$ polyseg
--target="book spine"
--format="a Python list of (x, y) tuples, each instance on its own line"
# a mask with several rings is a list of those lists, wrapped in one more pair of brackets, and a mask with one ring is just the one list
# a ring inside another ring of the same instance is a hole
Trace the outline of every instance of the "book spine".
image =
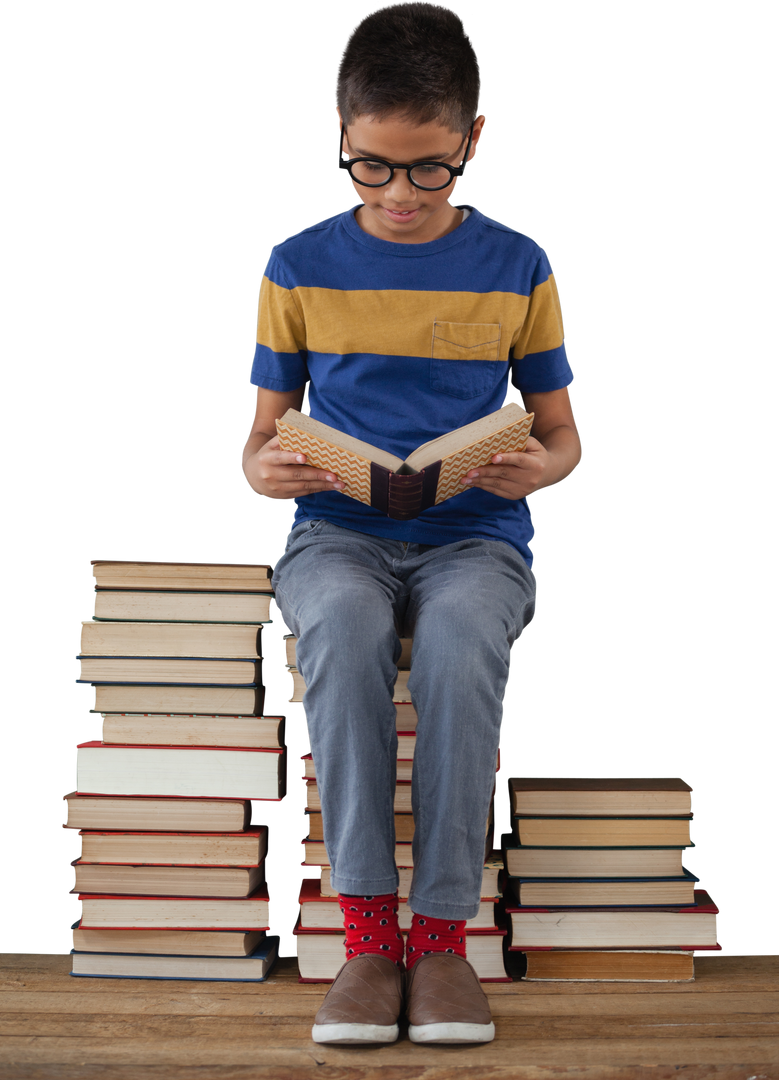
[(439, 460), (418, 473), (408, 475), (393, 473), (388, 474), (388, 493), (386, 513), (395, 520), (409, 520), (417, 517), (421, 513), (435, 504), (441, 462)]
[(420, 512), (436, 504), (437, 490), (441, 467), (440, 459), (424, 469), (422, 473), (423, 477), (422, 502)]
[(370, 482), (371, 488), (370, 505), (382, 513), (389, 514), (388, 503), (390, 479), (392, 474), (384, 467), (374, 462), (370, 462)]

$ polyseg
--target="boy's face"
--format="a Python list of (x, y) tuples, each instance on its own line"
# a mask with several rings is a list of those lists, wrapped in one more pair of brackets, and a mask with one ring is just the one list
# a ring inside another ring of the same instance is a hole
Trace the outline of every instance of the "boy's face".
[[(457, 178), (445, 188), (435, 191), (422, 190), (411, 184), (406, 170), (396, 170), (388, 184), (373, 189), (353, 182), (355, 190), (364, 204), (357, 212), (357, 220), (363, 230), (379, 238), (395, 242), (421, 243), (436, 239), (453, 230), (461, 222), (461, 214), (449, 203)], [(357, 117), (347, 126), (342, 147), (349, 157), (375, 157), (391, 163), (410, 163), (427, 160), (438, 160), (454, 166), (460, 166), (468, 139), (437, 121), (417, 125), (405, 118), (391, 115), (379, 120), (365, 115)], [(481, 115), (474, 123), (469, 159), (473, 156), (485, 119)]]

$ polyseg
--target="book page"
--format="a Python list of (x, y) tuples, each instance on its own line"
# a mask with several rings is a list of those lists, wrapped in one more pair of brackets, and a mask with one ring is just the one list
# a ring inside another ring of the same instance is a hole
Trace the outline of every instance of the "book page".
[(340, 448), (351, 454), (376, 463), (392, 471), (396, 471), (403, 463), (402, 459), (364, 441), (359, 440), (293, 409), (289, 409), (277, 424), (297, 429), (302, 435), (308, 435), (313, 441), (320, 440), (324, 443)]
[(518, 404), (512, 403), (491, 414), (421, 445), (407, 458), (407, 464), (419, 471), (434, 462), (467, 447), (477, 444), (488, 437), (501, 432), (529, 417), (532, 424), (532, 414), (527, 414)]

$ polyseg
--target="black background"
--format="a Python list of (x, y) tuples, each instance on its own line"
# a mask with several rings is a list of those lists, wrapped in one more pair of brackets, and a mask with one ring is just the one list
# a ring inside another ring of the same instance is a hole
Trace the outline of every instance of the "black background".
[[(271, 243), (355, 201), (346, 177), (335, 172), (335, 122), (327, 79), (350, 24), (307, 9), (309, 32), (292, 40), (289, 20), (246, 27), (229, 22), (154, 29), (138, 49), (103, 50), (71, 77), (84, 99), (68, 147), (79, 170), (60, 170), (72, 200), (62, 204), (35, 312), (50, 362), (42, 367), (26, 349), (21, 364), (36, 411), (8, 468), (24, 485), (24, 509), (10, 515), (9, 596), (13, 598), (8, 674), (3, 948), (66, 949), (78, 905), (66, 895), (77, 839), (58, 830), (64, 811), (58, 796), (72, 785), (72, 743), (97, 734), (97, 719), (85, 715), (92, 691), (73, 687), (78, 620), (91, 612), (88, 556), (274, 560), (293, 508), (256, 499), (243, 484), (237, 461), (253, 403), (245, 375), (250, 362), (257, 282)], [(685, 339), (687, 322), (669, 327), (668, 316), (693, 306), (683, 224), (668, 198), (669, 169), (677, 182), (685, 163), (664, 144), (675, 88), (637, 77), (632, 54), (588, 51), (588, 68), (563, 92), (553, 76), (565, 67), (552, 24), (530, 36), (527, 22), (508, 26), (503, 4), (498, 18), (487, 5), (472, 20), (484, 67), (487, 128), (482, 149), (455, 196), (532, 235), (550, 250), (565, 302), (569, 351), (578, 377), (573, 392), (588, 457), (571, 481), (535, 497), (539, 616), (515, 650), (507, 710), (504, 781), (509, 773), (680, 773), (696, 786), (695, 850), (687, 858), (722, 906), (722, 939), (728, 951), (768, 951), (777, 945), (774, 914), (763, 882), (774, 851), (773, 776), (766, 745), (765, 650), (741, 620), (743, 580), (749, 570), (726, 501), (734, 492), (733, 477), (710, 476), (714, 448), (695, 442), (695, 392), (685, 381), (698, 362)], [(266, 633), (268, 712), (290, 715), (291, 795), (284, 806), (257, 806), (256, 817), (272, 824), (273, 927), (286, 934), (295, 913), (301, 793), (297, 755), (306, 749), (300, 710), (286, 699), (278, 623)], [(285, 155), (304, 149), (311, 183), (298, 186)], [(110, 103), (110, 123), (96, 109), (96, 100)], [(500, 826), (507, 825), (501, 783)]]

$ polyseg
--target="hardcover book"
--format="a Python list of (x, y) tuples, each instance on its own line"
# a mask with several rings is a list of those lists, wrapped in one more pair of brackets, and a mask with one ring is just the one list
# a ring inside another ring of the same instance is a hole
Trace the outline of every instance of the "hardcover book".
[(704, 890), (695, 890), (695, 905), (687, 907), (647, 908), (570, 908), (506, 907), (506, 913), (511, 917), (512, 931), (511, 949), (524, 951), (530, 948), (654, 948), (675, 947), (686, 950), (718, 949), (716, 938), (716, 915), (718, 910)]
[(649, 816), (672, 817), (689, 814), (691, 810), (691, 787), (678, 778), (509, 778), (508, 783), (512, 815), (554, 816)]
[[(166, 953), (152, 953), (146, 947), (132, 954), (132, 941), (109, 942), (105, 953), (99, 953), (80, 943), (77, 949), (74, 943), (68, 951), (73, 956), (71, 974), (99, 978), (185, 978), (190, 981), (229, 983), (260, 983), (265, 981), (281, 957), (282, 935), (269, 930), (262, 932), (251, 931), (240, 936), (252, 942), (252, 953), (233, 956), (190, 953), (190, 949), (197, 949), (196, 937), (229, 936), (223, 931), (194, 933), (190, 931), (109, 931), (104, 931), (105, 936), (139, 933), (147, 938), (155, 934), (161, 939), (158, 947), (166, 949)], [(95, 931), (77, 929), (71, 923), (71, 940), (75, 940), (77, 934), (89, 934)], [(174, 946), (170, 938), (177, 933), (182, 937), (182, 944)]]
[(94, 589), (141, 589), (180, 590), (187, 592), (267, 593), (272, 592), (270, 581), (270, 563), (243, 562), (236, 563), (217, 558), (104, 558), (95, 557), (86, 559)]
[(276, 421), (280, 449), (288, 452), (306, 454), (308, 466), (333, 471), (345, 485), (342, 492), (398, 520), (411, 520), (427, 509), (466, 490), (460, 482), (469, 470), (488, 464), (494, 454), (524, 451), (534, 415), (526, 413), (519, 405), (512, 403), (493, 413), (420, 446), (405, 460), (291, 409)]
[(286, 788), (286, 750), (194, 747), (126, 746), (89, 742), (78, 746), (77, 773), (79, 794), (190, 796), (223, 799), (282, 799)]

